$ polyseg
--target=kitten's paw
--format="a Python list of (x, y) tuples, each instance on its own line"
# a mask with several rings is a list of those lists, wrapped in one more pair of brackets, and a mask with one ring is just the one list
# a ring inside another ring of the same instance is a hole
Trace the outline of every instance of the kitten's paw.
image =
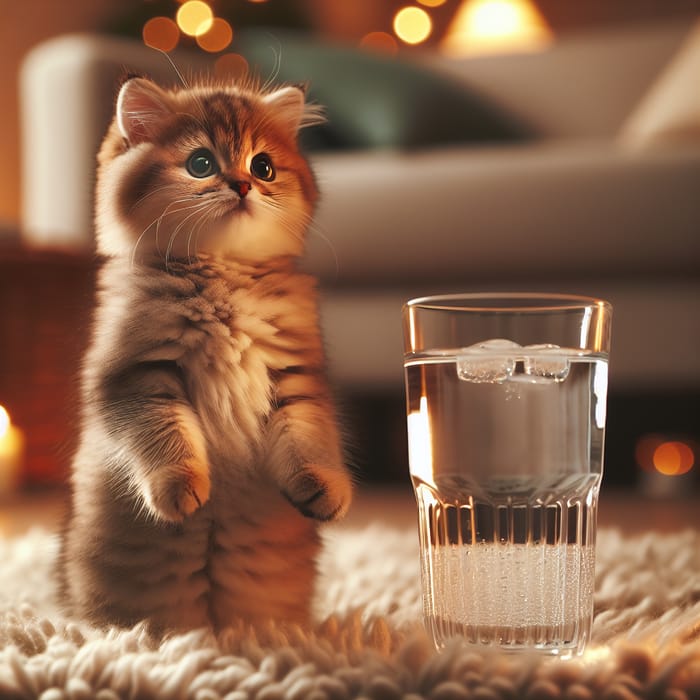
[(314, 518), (321, 521), (327, 521), (339, 519), (347, 512), (352, 498), (352, 483), (346, 470), (328, 470), (313, 464), (307, 466), (292, 477), (283, 494), (304, 516)]
[(164, 465), (152, 472), (144, 490), (144, 498), (150, 510), (160, 519), (171, 522), (180, 522), (199, 508), (209, 499), (210, 491), (210, 481), (207, 469), (190, 463), (182, 465)]

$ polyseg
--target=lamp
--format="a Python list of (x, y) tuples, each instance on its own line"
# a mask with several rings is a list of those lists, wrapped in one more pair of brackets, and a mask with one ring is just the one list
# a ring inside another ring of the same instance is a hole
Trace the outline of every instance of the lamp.
[(545, 20), (535, 5), (529, 0), (463, 0), (456, 13), (441, 46), (443, 52), (454, 57), (490, 53), (509, 53), (537, 51), (547, 47), (553, 39), (552, 33)]

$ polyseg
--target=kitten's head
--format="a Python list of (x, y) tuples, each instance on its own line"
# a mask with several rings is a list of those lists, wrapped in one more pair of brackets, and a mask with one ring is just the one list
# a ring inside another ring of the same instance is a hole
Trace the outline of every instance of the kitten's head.
[(145, 78), (133, 78), (124, 83), (118, 95), (115, 117), (99, 153), (96, 217), (98, 250), (105, 255), (158, 255), (168, 258), (191, 258), (201, 253), (232, 257), (244, 262), (258, 263), (282, 256), (297, 256), (302, 253), (305, 233), (318, 195), (309, 165), (299, 151), (297, 140), (299, 128), (318, 120), (318, 111), (305, 106), (303, 90), (290, 86), (266, 92), (251, 86), (223, 86), (200, 85), (178, 90), (164, 90)]

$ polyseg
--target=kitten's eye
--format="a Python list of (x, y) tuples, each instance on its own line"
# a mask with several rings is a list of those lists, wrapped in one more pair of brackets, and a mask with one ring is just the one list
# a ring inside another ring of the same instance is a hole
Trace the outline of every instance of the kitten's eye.
[(189, 174), (196, 178), (206, 178), (218, 172), (218, 165), (212, 153), (208, 149), (202, 148), (193, 152), (189, 157), (186, 163), (186, 168)]
[(274, 180), (275, 176), (275, 171), (270, 156), (265, 153), (259, 153), (252, 158), (250, 166), (251, 174), (257, 178), (268, 182)]

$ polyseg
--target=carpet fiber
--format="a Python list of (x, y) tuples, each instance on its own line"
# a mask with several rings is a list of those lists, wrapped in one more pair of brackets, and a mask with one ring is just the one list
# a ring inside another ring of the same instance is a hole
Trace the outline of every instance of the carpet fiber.
[(128, 630), (100, 630), (62, 615), (56, 604), (51, 569), (57, 549), (54, 535), (38, 530), (16, 539), (0, 539), (0, 699), (177, 698), (243, 700), (342, 700), (346, 698), (451, 700), (513, 698), (550, 698), (628, 700), (633, 698), (700, 699), (700, 533), (692, 530), (671, 536), (648, 535), (626, 540), (613, 530), (599, 533), (593, 642), (580, 660), (562, 662), (524, 655), (508, 655), (465, 647), (457, 641), (441, 653), (435, 653), (422, 629), (416, 533), (370, 525), (363, 529), (328, 527), (317, 602), (317, 623), (311, 631), (275, 623), (254, 629), (240, 624), (215, 636), (204, 629), (153, 641), (140, 625)]

